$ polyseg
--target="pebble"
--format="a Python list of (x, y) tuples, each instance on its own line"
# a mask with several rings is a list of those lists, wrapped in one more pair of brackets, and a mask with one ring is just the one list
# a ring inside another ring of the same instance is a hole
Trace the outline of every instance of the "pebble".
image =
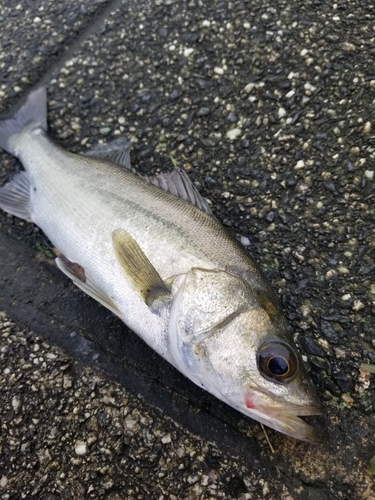
[(19, 397), (18, 396), (14, 396), (12, 399), (12, 406), (16, 414), (17, 413), (18, 413), (21, 407), (21, 402)]
[(362, 132), (364, 134), (370, 133), (372, 128), (371, 123), (372, 122), (367, 121), (364, 125)]
[(192, 48), (185, 48), (183, 53), (184, 57), (189, 57), (194, 51), (194, 49)]
[(245, 237), (246, 236), (241, 236), (240, 240), (242, 245), (244, 246), (248, 246), (250, 245), (250, 241), (249, 238)]
[(354, 399), (347, 393), (343, 393), (345, 394), (342, 394), (341, 398), (345, 404), (349, 407), (351, 407), (354, 403)]
[(239, 128), (235, 128), (228, 130), (226, 135), (230, 140), (234, 140), (242, 134), (242, 130)]
[(108, 135), (109, 134), (111, 130), (110, 127), (103, 127), (99, 129), (100, 134), (104, 135)]
[(219, 75), (223, 75), (224, 73), (224, 69), (220, 67), (215, 67), (214, 70), (215, 73)]
[(161, 438), (161, 442), (164, 444), (168, 444), (171, 443), (171, 436), (169, 433), (165, 435)]
[(341, 274), (349, 274), (349, 269), (343, 266), (341, 266), (338, 268), (338, 272)]
[(83, 441), (77, 441), (75, 444), (75, 453), (78, 455), (84, 455), (87, 451), (87, 444)]
[(358, 311), (364, 308), (366, 306), (359, 300), (355, 300), (353, 304), (352, 308), (354, 311)]
[(305, 167), (305, 162), (302, 160), (298, 160), (298, 161), (294, 167), (294, 170), (299, 170)]

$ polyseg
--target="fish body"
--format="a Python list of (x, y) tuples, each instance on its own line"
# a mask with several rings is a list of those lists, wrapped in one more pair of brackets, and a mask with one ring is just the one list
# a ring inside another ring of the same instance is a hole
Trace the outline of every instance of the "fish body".
[(158, 353), (194, 382), (243, 413), (288, 435), (311, 442), (319, 440), (319, 433), (298, 417), (319, 413), (319, 403), (304, 370), (303, 365), (274, 292), (258, 266), (212, 215), (207, 205), (182, 171), (177, 170), (170, 175), (162, 174), (156, 179), (143, 179), (131, 170), (126, 144), (115, 150), (102, 148), (88, 156), (72, 154), (53, 142), (47, 134), (45, 88), (30, 93), (25, 103), (13, 117), (0, 122), (0, 146), (18, 158), (26, 168), (0, 190), (0, 207), (39, 226), (53, 243), (59, 267), (76, 285), (116, 314)]

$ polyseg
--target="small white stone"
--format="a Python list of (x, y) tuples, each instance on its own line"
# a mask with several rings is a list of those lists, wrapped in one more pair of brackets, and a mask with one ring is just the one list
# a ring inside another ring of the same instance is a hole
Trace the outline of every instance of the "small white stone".
[(321, 209), (323, 207), (323, 203), (320, 201), (316, 203), (316, 207), (317, 209)]
[(12, 406), (15, 412), (18, 412), (21, 406), (21, 402), (19, 397), (18, 396), (14, 396), (12, 399)]
[(242, 130), (238, 128), (236, 128), (228, 130), (227, 134), (226, 134), (229, 139), (232, 140), (236, 139), (237, 137), (241, 135), (242, 131)]
[(194, 51), (194, 49), (192, 48), (185, 48), (183, 53), (184, 57), (189, 57)]
[(300, 53), (301, 56), (303, 57), (307, 55), (308, 54), (308, 50), (306, 49), (302, 49)]
[(351, 299), (351, 294), (345, 294), (340, 298), (344, 301), (347, 301)]
[(371, 122), (369, 121), (367, 121), (364, 125), (362, 132), (362, 133), (366, 134), (370, 132), (371, 132), (372, 126), (371, 127)]
[(311, 92), (315, 90), (315, 87), (311, 84), (308, 82), (304, 85), (305, 90), (310, 91), (311, 91)]
[(215, 73), (219, 75), (223, 75), (224, 73), (224, 69), (220, 67), (215, 67), (214, 70)]
[(349, 270), (345, 267), (344, 266), (340, 266), (338, 269), (338, 272), (341, 274), (349, 274)]
[(244, 90), (245, 92), (250, 93), (254, 88), (255, 87), (255, 83), (251, 82), (252, 83), (248, 83), (245, 87)]
[(34, 23), (37, 24), (41, 23), (42, 19), (39, 17), (35, 17), (33, 20)]
[(366, 178), (370, 179), (368, 180), (373, 180), (374, 176), (374, 171), (369, 170), (365, 170), (364, 174)]
[(164, 444), (168, 444), (171, 443), (171, 436), (169, 433), (165, 435), (161, 438), (161, 442)]
[(287, 113), (285, 109), (286, 108), (280, 107), (278, 111), (278, 114), (279, 118), (283, 118), (286, 114)]
[(211, 22), (209, 20), (205, 20), (202, 22), (202, 26), (205, 27), (209, 27), (211, 26)]
[(353, 304), (352, 308), (354, 311), (358, 311), (364, 308), (366, 306), (359, 300), (355, 300)]
[(336, 274), (334, 270), (330, 270), (326, 273), (325, 277), (328, 279), (332, 278)]
[(240, 240), (242, 245), (244, 246), (248, 246), (250, 245), (250, 241), (249, 238), (245, 237), (246, 236), (241, 236), (241, 239)]
[(243, 23), (243, 27), (246, 29), (250, 29), (251, 26), (249, 22), (248, 23), (247, 21)]
[(294, 167), (295, 170), (298, 170), (304, 168), (305, 164), (303, 160), (298, 160), (298, 161)]
[(290, 98), (294, 96), (295, 94), (295, 90), (293, 89), (287, 93), (285, 97), (289, 99)]
[(125, 420), (125, 425), (128, 430), (133, 430), (137, 425), (137, 421), (133, 418), (130, 416), (128, 416)]
[(75, 444), (75, 453), (78, 455), (84, 455), (87, 451), (87, 445), (85, 442), (81, 441), (77, 441)]
[(118, 122), (120, 125), (124, 125), (126, 122), (126, 121), (125, 117), (121, 116), (118, 118)]

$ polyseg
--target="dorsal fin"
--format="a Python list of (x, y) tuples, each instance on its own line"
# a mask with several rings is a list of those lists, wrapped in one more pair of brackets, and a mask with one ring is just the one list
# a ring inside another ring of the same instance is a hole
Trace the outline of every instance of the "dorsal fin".
[(107, 143), (98, 145), (85, 152), (85, 155), (111, 161), (121, 166), (126, 168), (143, 179), (147, 182), (156, 186), (169, 193), (190, 203), (209, 215), (214, 217), (213, 213), (208, 202), (199, 192), (197, 188), (193, 183), (184, 169), (177, 167), (171, 172), (161, 173), (154, 177), (151, 177), (140, 174), (137, 170), (131, 167), (130, 156), (130, 152), (131, 142), (124, 138), (120, 138)]
[(111, 161), (120, 165), (130, 170), (134, 170), (131, 167), (130, 156), (131, 142), (124, 138), (120, 138), (112, 141), (108, 143), (99, 144), (86, 151), (85, 154), (86, 156), (95, 157), (99, 159), (105, 159)]
[(170, 193), (190, 203), (209, 215), (213, 217), (213, 213), (207, 201), (200, 193), (189, 177), (185, 170), (180, 167), (176, 167), (172, 172), (162, 173), (154, 177), (145, 179), (150, 183), (159, 187), (165, 191)]

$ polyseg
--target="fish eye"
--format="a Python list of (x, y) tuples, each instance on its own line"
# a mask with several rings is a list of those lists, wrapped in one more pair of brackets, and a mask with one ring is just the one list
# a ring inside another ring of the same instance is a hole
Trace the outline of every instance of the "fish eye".
[(287, 381), (295, 375), (298, 369), (298, 362), (297, 355), (291, 347), (285, 343), (273, 341), (268, 341), (259, 349), (257, 357), (258, 367), (262, 375), (266, 378), (278, 382)]

